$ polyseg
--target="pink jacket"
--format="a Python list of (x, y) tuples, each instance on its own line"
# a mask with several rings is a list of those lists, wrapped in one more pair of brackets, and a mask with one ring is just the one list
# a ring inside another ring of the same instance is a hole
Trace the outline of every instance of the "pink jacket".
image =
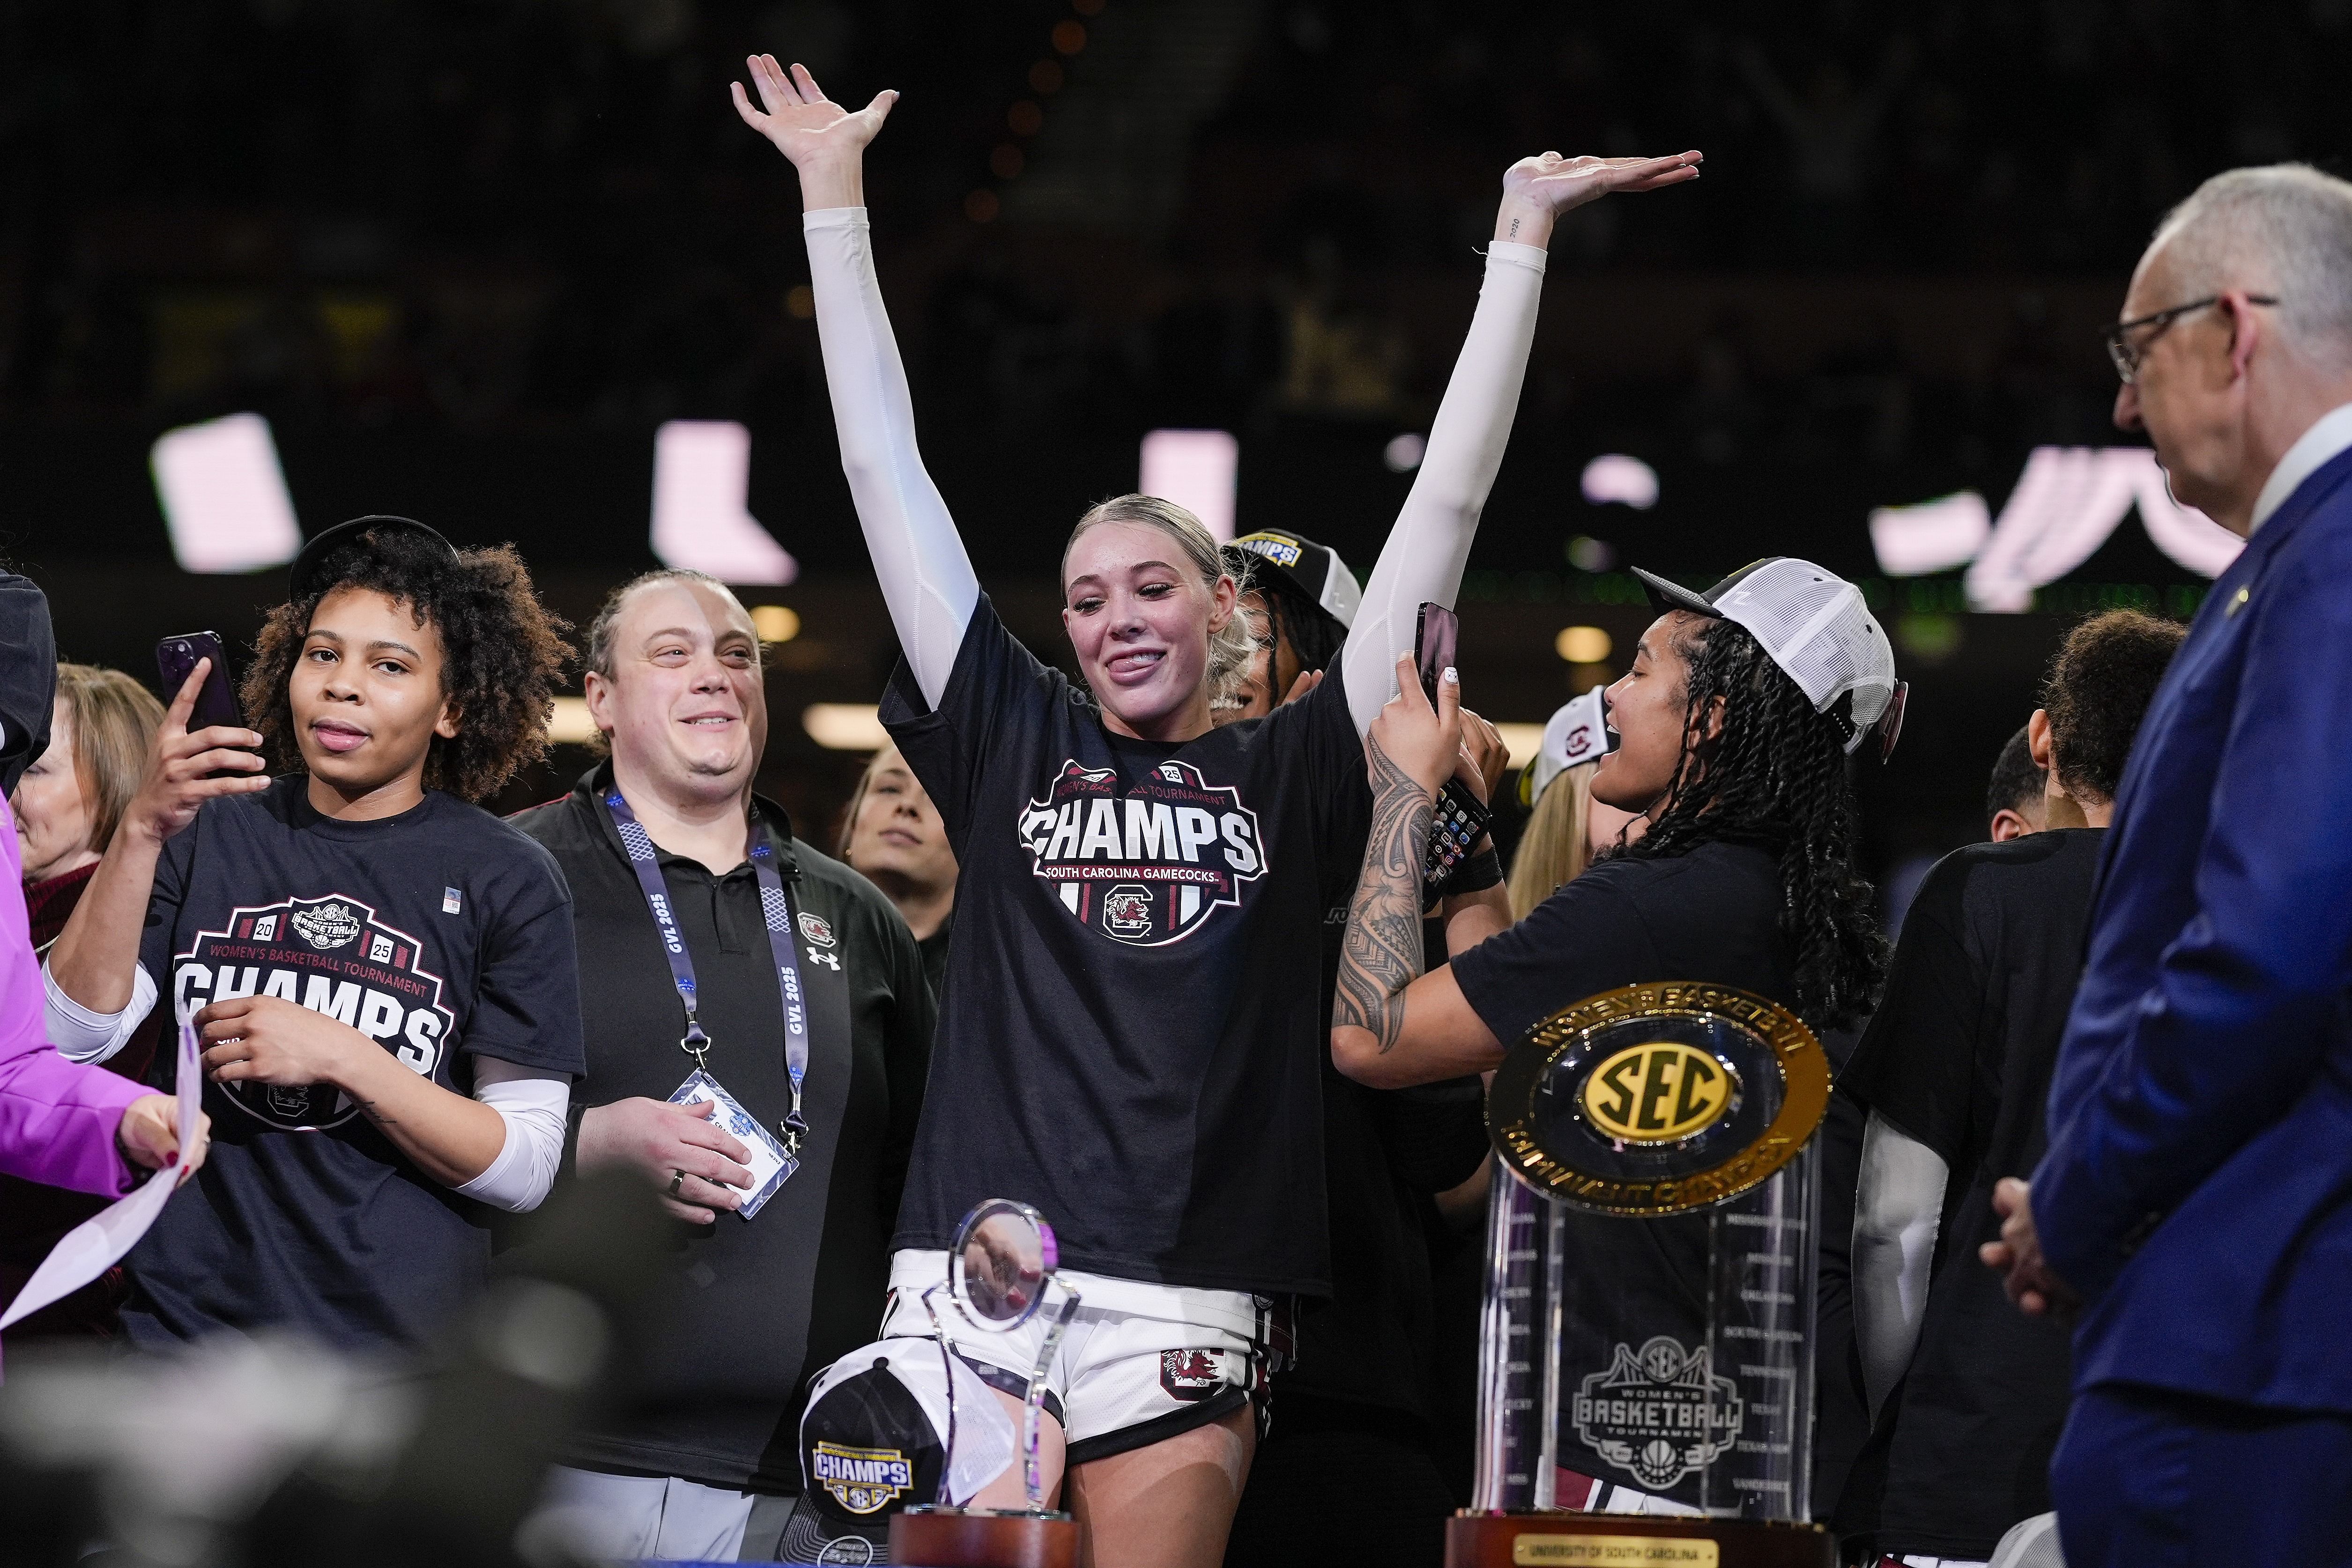
[(4, 799), (0, 800), (0, 1170), (28, 1180), (110, 1197), (132, 1189), (140, 1175), (121, 1157), (115, 1136), (126, 1106), (152, 1091), (97, 1066), (68, 1062), (47, 1041), (43, 1018), (43, 987), (23, 898), (20, 852), (12, 813)]

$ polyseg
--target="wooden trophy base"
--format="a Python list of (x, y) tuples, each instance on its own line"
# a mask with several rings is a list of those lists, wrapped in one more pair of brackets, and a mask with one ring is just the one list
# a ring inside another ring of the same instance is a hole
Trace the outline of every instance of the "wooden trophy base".
[(1819, 1525), (1683, 1517), (1617, 1515), (1565, 1511), (1505, 1514), (1463, 1511), (1447, 1521), (1445, 1568), (1836, 1568), (1835, 1542)]
[(889, 1522), (889, 1562), (928, 1568), (1077, 1568), (1079, 1538), (1076, 1521), (1066, 1512), (1036, 1513), (915, 1506), (894, 1515)]

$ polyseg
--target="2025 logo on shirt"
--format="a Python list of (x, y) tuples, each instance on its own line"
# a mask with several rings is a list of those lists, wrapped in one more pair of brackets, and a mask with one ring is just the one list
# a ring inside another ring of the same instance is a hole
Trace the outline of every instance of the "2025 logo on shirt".
[[(210, 1002), (258, 994), (282, 998), (351, 1026), (378, 1041), (422, 1077), (432, 1078), (454, 1025), (454, 1015), (441, 1004), (443, 979), (420, 967), (421, 944), (415, 936), (379, 922), (372, 906), (347, 895), (338, 894), (232, 911), (226, 931), (198, 933), (189, 949), (173, 960), (174, 1016), (186, 1020)], [(330, 1085), (286, 1086), (233, 1082), (220, 1086), (232, 1102), (269, 1126), (292, 1131), (332, 1127), (358, 1113), (349, 1098)]]

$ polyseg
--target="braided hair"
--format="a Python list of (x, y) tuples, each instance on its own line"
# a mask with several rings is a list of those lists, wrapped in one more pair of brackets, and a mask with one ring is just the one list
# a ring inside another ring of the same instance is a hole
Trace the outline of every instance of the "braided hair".
[[(1858, 826), (1842, 735), (1832, 716), (1816, 711), (1811, 702), (1746, 629), (1727, 620), (1706, 619), (1677, 634), (1676, 648), (1688, 665), (1682, 751), (1664, 805), (1646, 834), (1615, 853), (1638, 859), (1682, 855), (1710, 841), (1755, 842), (1778, 852), (1783, 894), (1780, 926), (1795, 949), (1796, 1010), (1815, 1030), (1846, 1027), (1874, 1003), (1886, 966), (1885, 944), (1872, 913), (1873, 890), (1853, 863)], [(1706, 739), (1710, 712), (1721, 703), (1721, 729)]]

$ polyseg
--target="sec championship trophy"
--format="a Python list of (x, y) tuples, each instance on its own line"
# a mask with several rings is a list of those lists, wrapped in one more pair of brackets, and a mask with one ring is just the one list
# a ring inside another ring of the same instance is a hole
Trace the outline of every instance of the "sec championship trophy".
[(1832, 1538), (1808, 1520), (1819, 1158), (1811, 1138), (1827, 1106), (1829, 1071), (1817, 1040), (1790, 1012), (1743, 991), (1690, 981), (1629, 987), (1587, 998), (1533, 1029), (1498, 1069), (1489, 1097), (1489, 1128), (1500, 1166), (1490, 1204), (1475, 1507), (1448, 1521), (1447, 1568), (1532, 1564), (1663, 1568), (1825, 1568), (1835, 1562)]

